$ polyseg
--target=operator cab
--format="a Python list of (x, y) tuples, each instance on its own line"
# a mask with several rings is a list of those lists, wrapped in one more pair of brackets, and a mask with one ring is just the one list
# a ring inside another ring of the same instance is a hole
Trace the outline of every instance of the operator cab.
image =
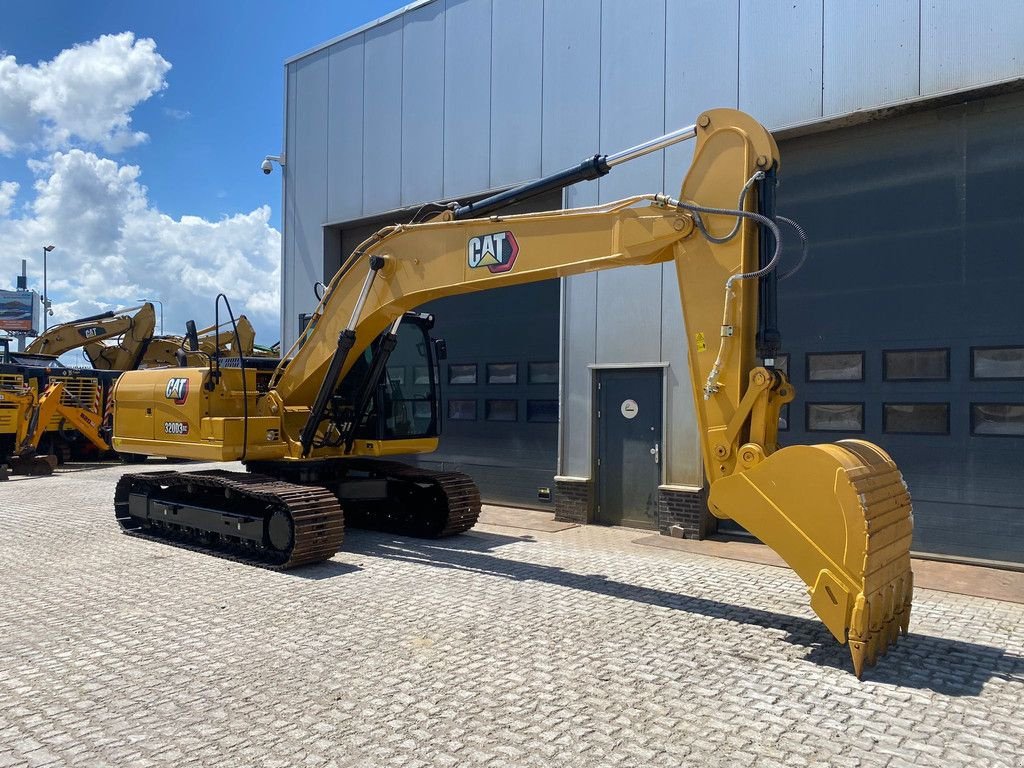
[[(358, 420), (354, 433), (355, 439), (385, 440), (437, 437), (440, 433), (440, 400), (438, 362), (446, 357), (446, 343), (429, 335), (435, 321), (432, 314), (407, 312), (399, 325), (396, 343), (390, 351), (385, 341), (387, 333), (382, 333), (357, 359), (339, 385), (332, 402), (332, 409), (335, 421), (344, 421), (346, 411), (356, 407), (363, 393), (372, 389), (364, 416)], [(375, 375), (381, 364), (375, 361), (383, 355), (383, 371)]]

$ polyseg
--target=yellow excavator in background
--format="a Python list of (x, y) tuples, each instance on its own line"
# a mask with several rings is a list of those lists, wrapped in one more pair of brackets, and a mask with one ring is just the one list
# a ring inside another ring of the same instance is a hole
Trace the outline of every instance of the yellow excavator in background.
[[(238, 355), (251, 356), (255, 353), (255, 330), (245, 315), (240, 315), (237, 321), (238, 340), (226, 325), (213, 325), (197, 331), (194, 321), (188, 321), (185, 336), (153, 336), (151, 331), (144, 344), (141, 336), (127, 335), (118, 345), (104, 345), (101, 340), (85, 345), (85, 352), (96, 368), (106, 370), (129, 370), (182, 365), (193, 367), (205, 365), (213, 354), (219, 351), (220, 355), (229, 357)], [(118, 367), (134, 360), (134, 364), (126, 368)]]
[[(613, 155), (597, 155), (574, 167), (470, 205), (437, 205), (428, 221), (384, 227), (357, 247), (335, 275), (299, 341), (276, 368), (240, 357), (237, 365), (127, 372), (116, 383), (113, 445), (119, 451), (218, 461), (244, 461), (249, 474), (220, 471), (140, 473), (122, 476), (115, 491), (115, 515), (125, 533), (196, 547), (273, 568), (289, 568), (330, 558), (342, 543), (344, 513), (347, 521), (412, 535), (443, 536), (468, 530), (479, 515), (479, 494), (468, 476), (410, 466), (380, 457), (433, 451), (439, 442), (438, 359), (444, 356), (443, 342), (429, 338), (432, 316), (415, 313), (416, 307), (441, 297), (625, 266), (675, 262), (689, 345), (689, 367), (712, 514), (733, 519), (778, 552), (808, 586), (811, 607), (839, 642), (848, 643), (857, 675), (908, 628), (912, 598), (910, 498), (900, 472), (884, 450), (863, 440), (778, 448), (779, 409), (794, 398), (793, 386), (773, 364), (779, 341), (774, 328), (774, 275), (782, 243), (773, 206), (778, 150), (773, 137), (752, 118), (736, 110), (716, 109), (701, 114), (696, 124)], [(691, 137), (697, 139), (693, 161), (678, 197), (652, 193), (586, 208), (502, 217), (494, 212), (525, 197), (603, 175), (622, 162)]]
[[(26, 348), (27, 353), (50, 355), (57, 357), (72, 350), (84, 347), (86, 355), (95, 368), (103, 370), (128, 370), (136, 368), (155, 328), (155, 313), (153, 305), (147, 302), (139, 306), (107, 312), (71, 321), (54, 326), (32, 341)], [(103, 340), (124, 336), (119, 354), (97, 361), (89, 351), (108, 348), (102, 346)]]

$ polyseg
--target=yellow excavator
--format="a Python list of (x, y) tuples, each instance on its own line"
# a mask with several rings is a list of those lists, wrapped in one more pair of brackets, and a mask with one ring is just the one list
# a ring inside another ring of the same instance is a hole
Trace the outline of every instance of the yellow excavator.
[(6, 457), (0, 455), (0, 463), (6, 462), (14, 474), (35, 475), (50, 475), (56, 467), (58, 459), (52, 454), (39, 454), (39, 446), (52, 421), (59, 418), (61, 432), (69, 427), (84, 437), (102, 454), (111, 450), (102, 422), (104, 416), (90, 405), (76, 400), (66, 381), (56, 380), (47, 384), (41, 393), (34, 386), (26, 385), (18, 388), (0, 387), (0, 404), (12, 407), (17, 414), (14, 450)]
[(240, 315), (237, 321), (237, 337), (224, 325), (219, 326), (213, 325), (198, 331), (194, 322), (188, 320), (186, 336), (153, 336), (150, 328), (149, 338), (128, 334), (118, 344), (105, 345), (99, 340), (86, 345), (85, 352), (96, 368), (107, 370), (129, 370), (181, 365), (195, 367), (205, 365), (212, 355), (219, 351), (222, 356), (255, 355), (255, 330), (245, 315)]
[[(51, 355), (56, 357), (78, 348), (83, 348), (94, 368), (105, 370), (129, 370), (137, 367), (153, 334), (156, 316), (153, 305), (148, 302), (136, 307), (110, 311), (60, 324), (49, 329), (30, 343), (26, 348), (27, 353)], [(107, 347), (101, 342), (116, 337), (123, 337), (121, 344), (115, 347)], [(116, 350), (105, 357), (96, 355), (98, 351)]]
[[(433, 451), (439, 442), (437, 360), (445, 355), (443, 342), (429, 338), (433, 318), (414, 309), (442, 297), (599, 270), (672, 261), (676, 266), (689, 346), (689, 367), (712, 514), (735, 520), (781, 555), (808, 587), (811, 607), (840, 643), (848, 643), (857, 676), (908, 629), (913, 589), (909, 553), (912, 528), (911, 501), (899, 469), (881, 448), (862, 440), (778, 448), (779, 409), (794, 398), (793, 386), (773, 364), (779, 341), (774, 326), (774, 277), (782, 242), (773, 203), (779, 153), (773, 137), (754, 119), (736, 110), (716, 109), (701, 114), (696, 124), (612, 155), (596, 155), (575, 167), (469, 205), (437, 204), (428, 221), (384, 227), (357, 247), (331, 281), (311, 321), (291, 351), (275, 368), (240, 357), (237, 365), (127, 372), (116, 382), (113, 444), (116, 450), (206, 460), (245, 462), (249, 474), (220, 471), (125, 474), (115, 490), (115, 516), (125, 532), (282, 569), (328, 559), (341, 545), (345, 520), (405, 534), (442, 537), (469, 529), (478, 518), (479, 494), (468, 476), (408, 466), (382, 457)], [(629, 159), (695, 137), (694, 158), (679, 195), (645, 194), (593, 207), (509, 216), (495, 213), (519, 199), (602, 175)]]

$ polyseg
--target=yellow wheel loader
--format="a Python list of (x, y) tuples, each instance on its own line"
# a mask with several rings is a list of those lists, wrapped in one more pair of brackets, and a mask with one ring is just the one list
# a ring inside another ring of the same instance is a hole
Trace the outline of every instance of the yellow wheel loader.
[[(342, 545), (343, 511), (349, 522), (412, 535), (444, 536), (470, 529), (479, 513), (479, 493), (466, 475), (434, 472), (383, 459), (392, 455), (431, 452), (438, 445), (439, 423), (437, 363), (444, 345), (430, 338), (431, 317), (414, 309), (442, 297), (599, 270), (672, 261), (675, 265), (690, 346), (689, 366), (712, 514), (734, 519), (780, 554), (808, 586), (811, 607), (840, 643), (848, 643), (857, 675), (908, 628), (912, 596), (910, 498), (898, 468), (881, 448), (864, 441), (778, 448), (779, 409), (795, 397), (792, 385), (772, 363), (779, 340), (774, 327), (774, 272), (782, 243), (773, 208), (778, 149), (771, 135), (752, 118), (736, 110), (718, 109), (701, 114), (696, 124), (616, 154), (595, 156), (575, 167), (470, 205), (437, 205), (429, 221), (385, 227), (361, 244), (337, 271), (300, 340), (276, 367), (242, 357), (236, 367), (162, 369), (123, 373), (116, 385), (113, 447), (117, 450), (205, 460), (244, 461), (249, 473), (214, 472), (126, 474), (115, 488), (115, 516), (126, 533), (199, 548), (268, 567), (290, 568), (327, 559)], [(678, 196), (647, 194), (586, 208), (504, 217), (494, 212), (520, 199), (602, 175), (631, 158), (695, 137), (694, 159)]]

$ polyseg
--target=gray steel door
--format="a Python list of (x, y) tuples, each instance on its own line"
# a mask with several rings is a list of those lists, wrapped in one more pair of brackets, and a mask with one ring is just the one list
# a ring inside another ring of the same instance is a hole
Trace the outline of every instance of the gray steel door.
[(662, 369), (618, 369), (599, 371), (597, 383), (597, 500), (596, 523), (655, 529), (657, 525), (657, 502), (661, 473), (662, 427)]

